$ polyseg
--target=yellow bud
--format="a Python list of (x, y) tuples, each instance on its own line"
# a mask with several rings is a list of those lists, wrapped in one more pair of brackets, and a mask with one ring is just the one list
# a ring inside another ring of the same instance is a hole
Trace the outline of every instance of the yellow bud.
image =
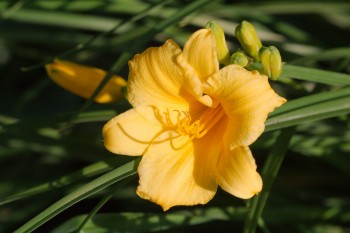
[(277, 80), (277, 79), (280, 75), (282, 72), (282, 60), (279, 51), (276, 47), (272, 46), (268, 46), (270, 47), (262, 47), (259, 52), (259, 55), (260, 61), (263, 67), (263, 73), (265, 74), (273, 80)]
[(247, 56), (243, 53), (239, 51), (238, 51), (233, 54), (232, 54), (231, 58), (231, 62), (230, 63), (232, 64), (236, 64), (241, 66), (244, 67), (248, 64), (248, 60)]
[(230, 53), (227, 46), (223, 29), (222, 28), (220, 25), (213, 21), (211, 21), (207, 23), (206, 28), (210, 29), (213, 33), (215, 38), (216, 43), (216, 47), (218, 59), (220, 64), (227, 65), (229, 64), (230, 60)]
[[(106, 75), (106, 71), (93, 67), (85, 66), (70, 62), (56, 59), (54, 62), (46, 65), (46, 69), (49, 76), (54, 82), (63, 88), (77, 95), (87, 99), (91, 96)], [(95, 102), (102, 103), (108, 103), (115, 102), (123, 98), (123, 96), (121, 88), (126, 86), (127, 82), (122, 78), (118, 76), (114, 75), (108, 82), (101, 91), (95, 99)]]
[(259, 38), (253, 25), (246, 21), (244, 21), (236, 27), (235, 32), (236, 37), (239, 41), (243, 49), (248, 55), (252, 57), (256, 60), (258, 61), (259, 57), (258, 56), (259, 49), (261, 48), (262, 44)]

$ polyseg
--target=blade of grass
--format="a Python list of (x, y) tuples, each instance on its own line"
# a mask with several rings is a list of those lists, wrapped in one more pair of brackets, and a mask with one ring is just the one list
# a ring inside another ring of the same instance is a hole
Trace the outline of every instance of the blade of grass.
[(22, 8), (12, 15), (10, 19), (17, 21), (36, 24), (40, 24), (44, 25), (55, 26), (66, 28), (73, 28), (85, 30), (103, 31), (107, 31), (121, 20), (113, 18), (99, 16), (87, 15), (73, 13), (52, 11), (48, 11), (29, 9), (24, 9)]
[(44, 10), (60, 10), (64, 9), (66, 11), (90, 12), (96, 9), (102, 10), (109, 13), (119, 13), (136, 14), (141, 10), (145, 9), (150, 4), (146, 1), (132, 0), (104, 1), (96, 1), (76, 0), (72, 1), (62, 0), (49, 1), (45, 0), (37, 0), (35, 1), (31, 1), (27, 6), (33, 7), (40, 8)]
[(124, 26), (128, 24), (134, 23), (145, 17), (155, 10), (158, 9), (167, 4), (173, 0), (167, 0), (165, 1), (160, 1), (150, 5), (149, 7), (129, 19), (129, 18), (120, 21), (109, 30), (99, 34), (93, 36), (84, 43), (80, 43), (73, 47), (73, 48), (63, 52), (57, 55), (49, 57), (38, 64), (27, 67), (22, 67), (21, 70), (24, 71), (28, 71), (42, 66), (49, 62), (52, 62), (53, 59), (57, 57), (64, 57), (69, 56), (77, 52), (87, 48), (96, 41), (101, 38), (109, 36), (116, 32), (119, 29)]
[(87, 223), (87, 222), (91, 220), (102, 207), (113, 197), (113, 193), (110, 193), (104, 196), (92, 210), (82, 221), (81, 223), (74, 232), (78, 233), (82, 232), (82, 230)]
[(294, 128), (288, 128), (282, 130), (276, 141), (268, 158), (264, 165), (262, 172), (262, 178), (264, 182), (263, 189), (260, 194), (252, 199), (249, 204), (248, 212), (245, 223), (244, 228), (244, 233), (254, 233), (258, 222), (264, 208), (271, 189), (276, 176), (280, 168), (283, 161), (288, 148), (290, 142), (295, 130)]
[(325, 119), (350, 113), (350, 95), (343, 97), (339, 98), (328, 101), (316, 103), (309, 106), (307, 105), (302, 108), (296, 109), (287, 113), (276, 116), (269, 118), (265, 123), (266, 127), (265, 131), (269, 131), (287, 127), (297, 125), (306, 122), (311, 121), (315, 121)]
[(124, 179), (124, 180), (118, 183), (118, 188), (113, 189), (113, 191), (104, 196), (99, 202), (86, 217), (87, 218), (84, 218), (80, 225), (78, 227), (76, 231), (77, 233), (81, 232), (84, 227), (96, 214), (113, 196), (119, 189), (122, 185), (123, 186), (130, 181), (132, 177), (127, 178), (129, 179)]
[(2, 21), (7, 19), (9, 18), (24, 6), (28, 1), (29, 0), (19, 0), (10, 7), (4, 11), (2, 12), (1, 17)]
[(116, 111), (112, 110), (103, 110), (99, 111), (91, 111), (83, 112), (79, 114), (74, 123), (96, 122), (103, 121), (107, 121), (117, 114)]
[(316, 104), (317, 104), (335, 99), (350, 96), (350, 87), (346, 87), (344, 88), (332, 91), (320, 93), (315, 94), (303, 97), (293, 100), (289, 101), (285, 104), (282, 106), (278, 108), (270, 114), (270, 117), (272, 117), (304, 108), (311, 107)]
[(84, 179), (103, 173), (111, 170), (113, 168), (104, 162), (98, 162), (88, 166), (82, 169), (75, 172), (62, 177), (56, 180), (42, 184), (11, 196), (4, 198), (0, 199), (0, 206), (10, 202), (30, 197), (34, 195), (49, 191), (55, 189), (60, 188), (78, 181)]
[[(100, 232), (99, 229), (103, 229), (103, 232), (112, 232), (116, 233), (123, 232), (164, 232), (167, 230), (175, 229), (175, 232), (181, 232), (180, 227), (192, 226), (214, 221), (216, 220), (225, 221), (235, 220), (234, 221), (245, 219), (243, 218), (246, 213), (246, 207), (205, 207), (203, 208), (194, 208), (190, 210), (176, 211), (171, 211), (163, 213), (128, 212), (105, 214), (98, 214), (91, 220), (87, 223), (82, 232)], [(64, 223), (52, 231), (53, 233), (66, 232), (64, 233), (72, 232), (85, 216), (77, 216)]]
[(317, 2), (297, 2), (293, 1), (277, 2), (279, 3), (273, 2), (261, 2), (261, 4), (234, 4), (226, 5), (220, 9), (214, 12), (222, 17), (232, 17), (232, 15), (238, 16), (242, 16), (257, 15), (264, 14), (264, 16), (268, 14), (295, 14), (308, 13), (335, 14), (341, 12), (345, 12), (350, 9), (349, 4), (340, 2), (331, 2), (320, 4)]
[(310, 63), (315, 62), (321, 60), (329, 60), (338, 59), (344, 57), (349, 57), (350, 55), (350, 48), (348, 47), (344, 47), (340, 48), (331, 49), (312, 55), (311, 55), (294, 60), (290, 62), (289, 63), (289, 64), (298, 65), (302, 65), (306, 63)]
[(108, 173), (103, 175), (69, 194), (58, 201), (37, 215), (14, 232), (17, 233), (28, 233), (33, 231), (38, 228), (45, 223), (55, 216), (76, 203), (107, 187), (119, 181), (136, 174), (136, 170), (140, 159), (136, 159), (132, 161), (120, 167), (119, 167)]
[[(243, 220), (247, 212), (245, 207), (224, 207), (209, 207), (195, 208), (184, 211), (171, 211), (159, 214), (155, 213), (135, 212), (107, 213), (97, 214), (87, 223), (82, 232), (86, 233), (105, 232), (111, 232), (115, 233), (122, 232), (144, 232), (146, 228), (148, 232), (165, 232), (174, 229), (172, 232), (180, 232), (179, 227), (187, 227), (210, 222), (215, 227), (213, 221), (217, 220), (224, 221), (236, 221)], [(318, 221), (328, 221), (348, 223), (350, 211), (345, 206), (341, 207), (322, 207), (313, 205), (309, 206), (288, 206), (282, 209), (278, 207), (264, 209), (264, 214), (271, 222), (279, 224), (284, 223), (307, 222)], [(86, 215), (79, 215), (68, 220), (53, 230), (51, 233), (68, 233), (73, 232)], [(212, 232), (208, 230), (204, 232)]]
[(332, 85), (350, 85), (350, 75), (336, 72), (328, 71), (312, 68), (303, 67), (299, 66), (291, 65), (285, 65), (283, 68), (283, 72), (281, 76), (282, 78), (284, 77), (288, 77), (301, 80)]

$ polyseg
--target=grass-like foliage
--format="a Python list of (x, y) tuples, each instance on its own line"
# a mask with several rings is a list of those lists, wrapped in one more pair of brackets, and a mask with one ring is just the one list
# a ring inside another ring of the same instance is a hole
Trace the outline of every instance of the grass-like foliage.
[[(197, 0), (193, 1), (125, 0), (2, 0), (0, 6), (0, 232), (104, 233), (115, 232), (179, 232), (346, 233), (350, 232), (350, 124), (349, 120), (350, 106), (350, 4), (346, 1), (243, 1)], [(243, 19), (253, 23), (263, 43), (277, 46), (285, 63), (283, 73), (277, 81), (271, 81), (272, 88), (289, 101), (269, 115), (264, 133), (251, 147), (264, 183), (263, 192), (246, 202), (219, 190), (214, 199), (204, 206), (175, 207), (165, 213), (157, 205), (139, 198), (135, 193), (138, 180), (136, 169), (140, 158), (117, 156), (104, 149), (101, 130), (106, 121), (132, 107), (125, 100), (112, 104), (97, 104), (92, 101), (113, 73), (128, 78), (127, 61), (150, 46), (160, 46), (169, 37), (182, 45), (195, 30), (202, 28), (212, 19), (223, 26), (230, 51), (238, 50), (239, 44), (234, 35), (235, 28)], [(56, 57), (107, 70), (109, 73), (88, 101), (57, 87), (47, 76), (44, 66)]]

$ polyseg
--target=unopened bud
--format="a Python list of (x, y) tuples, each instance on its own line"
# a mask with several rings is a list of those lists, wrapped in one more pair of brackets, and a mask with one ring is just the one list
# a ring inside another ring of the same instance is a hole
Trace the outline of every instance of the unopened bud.
[(215, 38), (216, 43), (216, 47), (218, 59), (220, 64), (227, 65), (229, 64), (230, 60), (230, 53), (227, 46), (223, 29), (222, 28), (220, 25), (213, 21), (211, 21), (207, 23), (206, 28), (210, 29), (213, 33)]
[(241, 66), (244, 67), (248, 64), (248, 60), (247, 56), (243, 53), (239, 51), (236, 52), (232, 54), (230, 63), (232, 64), (236, 64)]
[(244, 21), (236, 27), (235, 32), (236, 37), (239, 41), (243, 49), (248, 55), (252, 57), (258, 62), (259, 58), (258, 54), (259, 50), (262, 46), (262, 44), (259, 38), (253, 25), (246, 21)]
[[(71, 62), (55, 59), (54, 62), (46, 65), (46, 69), (49, 76), (55, 83), (67, 90), (77, 95), (87, 99), (91, 97), (94, 92), (107, 73), (106, 71), (93, 67), (85, 66), (81, 65)], [(99, 103), (108, 103), (115, 102), (123, 98), (121, 88), (126, 87), (127, 83), (123, 78), (115, 75), (113, 75), (94, 100)]]
[(272, 46), (268, 46), (270, 47), (262, 47), (259, 52), (259, 55), (260, 61), (263, 67), (263, 73), (269, 77), (273, 80), (277, 80), (277, 79), (280, 75), (282, 72), (282, 60), (279, 51), (276, 47)]

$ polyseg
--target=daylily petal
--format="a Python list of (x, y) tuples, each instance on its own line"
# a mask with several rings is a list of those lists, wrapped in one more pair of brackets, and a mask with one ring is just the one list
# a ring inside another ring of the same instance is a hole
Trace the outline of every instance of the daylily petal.
[(217, 182), (221, 188), (235, 196), (243, 199), (247, 199), (260, 192), (262, 188), (262, 180), (260, 176), (256, 171), (256, 166), (255, 161), (248, 147), (238, 147), (233, 150), (225, 150), (221, 155), (218, 163), (217, 172)]
[(211, 30), (207, 29), (202, 29), (195, 32), (189, 39), (186, 43), (184, 49), (183, 53), (179, 54), (176, 59), (177, 64), (181, 66), (183, 70), (183, 75), (185, 79), (185, 89), (195, 97), (198, 101), (207, 106), (212, 107), (217, 104), (211, 97), (207, 95), (203, 95), (203, 81), (209, 76), (219, 70), (219, 63), (217, 55), (215, 38)]
[(144, 198), (161, 205), (164, 211), (173, 206), (180, 205), (187, 205), (204, 204), (211, 200), (215, 193), (217, 188), (215, 181), (204, 169), (199, 169), (202, 164), (201, 154), (195, 153), (193, 145), (189, 140), (189, 136), (180, 136), (169, 142), (152, 145), (143, 157), (139, 165), (138, 171), (140, 178), (137, 193), (140, 197)]
[(267, 76), (261, 75), (255, 71), (251, 72), (237, 65), (229, 65), (210, 77), (204, 85), (206, 93), (218, 100), (223, 107), (229, 119), (229, 123), (224, 139), (227, 146), (232, 149), (238, 146), (247, 146), (253, 143), (262, 133), (265, 127), (264, 123), (269, 113), (273, 111), (277, 107), (283, 104), (286, 100), (275, 93), (269, 84)]
[(202, 29), (195, 32), (189, 39), (184, 46), (183, 55), (188, 64), (190, 64), (195, 71), (198, 77), (203, 81), (208, 77), (219, 70), (219, 64), (217, 55), (215, 38), (211, 30), (207, 29)]
[(138, 108), (131, 109), (117, 116), (112, 119), (104, 126), (102, 131), (104, 139), (104, 144), (107, 149), (112, 152), (117, 154), (132, 155), (143, 155), (151, 143), (151, 142), (155, 140), (161, 136), (162, 128), (161, 124), (155, 119), (154, 113), (154, 109), (151, 107), (140, 107)]
[(135, 107), (142, 105), (152, 105), (156, 102), (159, 107), (175, 107), (178, 109), (188, 109), (189, 102), (195, 101), (191, 94), (186, 91), (183, 87), (185, 80), (182, 69), (175, 61), (176, 57), (183, 52), (173, 40), (168, 40), (163, 46), (150, 48), (141, 54), (135, 55), (133, 59), (129, 62), (129, 68), (130, 70), (128, 84), (128, 101)]
[[(215, 100), (213, 100), (210, 96), (206, 95), (203, 95), (203, 85), (202, 80), (198, 77), (197, 73), (190, 64), (185, 61), (183, 57), (183, 54), (179, 54), (177, 58), (178, 65), (179, 63), (183, 69), (183, 73), (185, 80), (184, 90), (187, 90), (187, 92), (192, 94), (192, 95), (196, 100), (205, 105), (209, 107), (215, 106), (216, 104)], [(194, 102), (196, 101), (191, 101)]]
[[(85, 66), (70, 62), (57, 59), (55, 59), (54, 63), (47, 64), (46, 69), (50, 78), (56, 83), (60, 86), (69, 91), (77, 95), (87, 99), (90, 98), (100, 83), (106, 75), (106, 71), (93, 67)], [(123, 96), (121, 91), (121, 87), (125, 87), (127, 85), (126, 81), (122, 78), (114, 75), (103, 88), (95, 99), (95, 102), (102, 103), (109, 103), (119, 101)]]

